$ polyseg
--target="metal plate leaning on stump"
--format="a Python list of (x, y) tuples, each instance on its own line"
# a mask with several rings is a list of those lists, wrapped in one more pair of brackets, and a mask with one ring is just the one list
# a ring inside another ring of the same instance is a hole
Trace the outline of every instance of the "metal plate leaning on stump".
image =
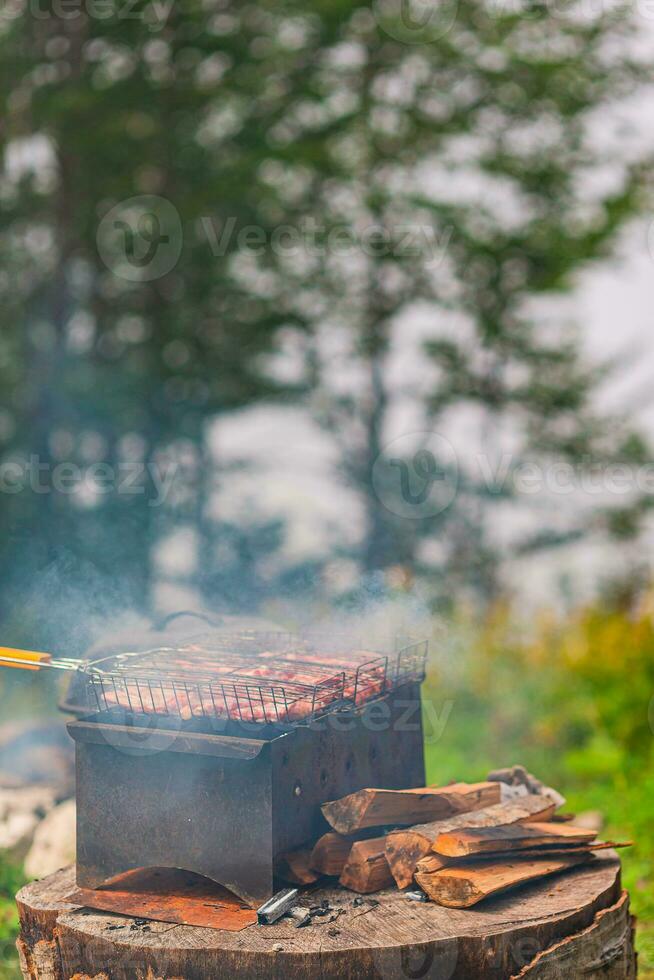
[(335, 912), (300, 930), (292, 920), (232, 933), (138, 920), (80, 910), (66, 904), (65, 897), (75, 885), (72, 867), (22, 889), (17, 898), (22, 932), (18, 943), (24, 976), (30, 980), (133, 980), (138, 977), (160, 980), (244, 980), (262, 976), (274, 980), (403, 980), (408, 977), (435, 980), (510, 980), (571, 980), (582, 975), (587, 980), (632, 980), (636, 974), (628, 896), (621, 889), (619, 863), (611, 851), (589, 865), (518, 890), (467, 912), (412, 901), (393, 889), (355, 903), (352, 894), (338, 888), (315, 889), (300, 899), (308, 906), (327, 899)]

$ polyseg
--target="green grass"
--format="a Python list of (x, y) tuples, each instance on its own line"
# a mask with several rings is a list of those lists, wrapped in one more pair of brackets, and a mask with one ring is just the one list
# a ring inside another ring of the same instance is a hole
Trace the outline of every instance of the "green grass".
[(18, 964), (18, 959), (15, 943), (18, 931), (18, 918), (14, 898), (15, 894), (25, 882), (22, 870), (14, 865), (5, 861), (0, 863), (0, 980), (19, 980), (21, 974)]

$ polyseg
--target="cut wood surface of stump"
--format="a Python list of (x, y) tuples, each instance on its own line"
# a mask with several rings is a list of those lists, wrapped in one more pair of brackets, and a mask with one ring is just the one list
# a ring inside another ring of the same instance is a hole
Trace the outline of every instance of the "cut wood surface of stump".
[(583, 866), (484, 902), (472, 911), (447, 909), (431, 903), (415, 903), (394, 888), (361, 899), (338, 887), (312, 888), (299, 898), (306, 907), (328, 901), (331, 913), (298, 930), (292, 920), (281, 920), (272, 926), (253, 926), (237, 933), (136, 920), (77, 908), (65, 900), (74, 887), (74, 869), (67, 869), (23, 888), (17, 898), (22, 930), (18, 943), (24, 977), (33, 980), (248, 980), (314, 980), (403, 980), (410, 977), (434, 980), (614, 980), (635, 978), (635, 962), (628, 897), (620, 887), (620, 864), (612, 851)]

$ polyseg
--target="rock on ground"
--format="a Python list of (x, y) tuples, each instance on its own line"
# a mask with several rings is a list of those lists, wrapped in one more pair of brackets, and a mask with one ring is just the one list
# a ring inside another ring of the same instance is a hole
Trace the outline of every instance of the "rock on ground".
[(74, 794), (74, 747), (62, 720), (41, 722), (33, 721), (11, 721), (0, 725), (0, 787), (24, 787), (38, 784), (53, 787), (59, 800), (66, 799)]
[(14, 860), (18, 861), (23, 860), (29, 849), (39, 823), (55, 807), (56, 797), (53, 788), (45, 786), (30, 786), (32, 787), (0, 788), (0, 848)]
[(604, 824), (604, 816), (599, 810), (589, 810), (576, 815), (574, 821), (575, 825), (599, 833), (602, 831)]
[(71, 799), (55, 807), (37, 827), (32, 845), (26, 858), (24, 867), (26, 875), (30, 878), (42, 878), (74, 862), (76, 849), (76, 812), (75, 801)]

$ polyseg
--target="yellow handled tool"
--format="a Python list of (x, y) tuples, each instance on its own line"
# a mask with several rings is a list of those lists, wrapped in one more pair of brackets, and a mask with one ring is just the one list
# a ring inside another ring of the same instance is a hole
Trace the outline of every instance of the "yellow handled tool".
[(51, 654), (44, 652), (29, 651), (12, 648), (0, 647), (0, 666), (4, 666), (30, 670), (38, 670), (44, 667), (67, 670), (75, 670), (81, 665), (80, 661), (64, 659), (54, 660)]

